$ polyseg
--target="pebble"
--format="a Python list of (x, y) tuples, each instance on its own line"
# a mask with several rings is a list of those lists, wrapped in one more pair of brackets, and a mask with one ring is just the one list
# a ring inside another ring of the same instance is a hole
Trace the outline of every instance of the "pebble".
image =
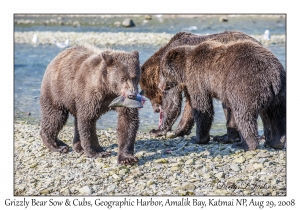
[(90, 187), (89, 186), (85, 186), (79, 189), (79, 193), (83, 194), (84, 195), (91, 195), (92, 193), (92, 191)]
[(111, 192), (115, 190), (116, 186), (117, 185), (111, 185), (107, 187), (107, 192)]
[(254, 171), (255, 170), (252, 164), (250, 164), (246, 166), (245, 170), (248, 171)]
[(218, 172), (220, 173), (215, 174), (215, 177), (219, 179), (226, 177), (224, 176), (226, 175), (222, 172)]
[(238, 164), (232, 164), (231, 163), (230, 168), (235, 171), (240, 171), (240, 166), (239, 168)]
[(163, 158), (164, 159), (160, 159), (153, 161), (156, 163), (168, 163), (168, 160)]
[(186, 161), (185, 164), (188, 165), (194, 165), (195, 162), (194, 159), (190, 159)]
[(262, 158), (270, 157), (271, 155), (267, 153), (263, 152), (265, 153), (261, 152), (257, 154), (257, 157)]
[[(233, 150), (229, 152), (230, 145), (220, 145), (216, 143), (210, 143), (206, 145), (201, 145), (201, 150), (198, 150), (199, 145), (193, 145), (181, 138), (169, 139), (160, 138), (156, 139), (150, 139), (148, 134), (138, 132), (134, 148), (144, 152), (139, 153), (139, 163), (132, 166), (117, 165), (117, 150), (110, 157), (93, 159), (72, 151), (65, 154), (51, 153), (43, 144), (39, 135), (39, 125), (31, 124), (20, 121), (15, 121), (14, 128), (14, 143), (15, 147), (14, 156), (14, 196), (32, 196), (41, 195), (45, 196), (56, 195), (65, 195), (69, 196), (88, 195), (102, 196), (117, 195), (121, 196), (128, 195), (164, 196), (193, 195), (199, 196), (214, 195), (235, 195), (240, 196), (247, 195), (256, 196), (267, 195), (286, 196), (286, 151), (264, 148), (248, 152)], [(102, 144), (105, 150), (117, 147), (116, 133), (112, 130), (97, 130), (98, 137), (109, 138), (109, 142)], [(65, 126), (59, 136), (67, 145), (72, 145), (74, 127)], [(267, 185), (266, 189), (261, 189), (257, 186), (260, 181)], [(173, 152), (166, 155), (163, 151), (171, 148)], [(219, 189), (214, 188), (218, 184), (223, 184), (223, 188)], [(234, 185), (248, 187), (240, 188), (233, 189)], [(228, 150), (228, 154), (222, 155), (223, 150)]]
[(239, 157), (233, 160), (233, 163), (243, 163), (247, 160), (242, 156)]
[(255, 170), (263, 169), (264, 168), (263, 164), (259, 163), (255, 163), (254, 162), (253, 167)]

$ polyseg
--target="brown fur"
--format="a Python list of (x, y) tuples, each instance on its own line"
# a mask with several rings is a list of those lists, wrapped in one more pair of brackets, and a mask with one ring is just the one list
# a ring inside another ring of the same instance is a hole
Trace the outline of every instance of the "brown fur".
[[(67, 49), (56, 56), (48, 66), (45, 72), (41, 88), (41, 93), (40, 102), (42, 114), (40, 135), (41, 135), (44, 145), (52, 151), (59, 152), (68, 152), (68, 146), (57, 138), (59, 132), (65, 124), (67, 120), (69, 112), (75, 117), (75, 128), (73, 144), (73, 149), (77, 152), (83, 152), (89, 157), (104, 157), (108, 155), (99, 144), (96, 132), (96, 122), (100, 116), (109, 110), (108, 106), (113, 99), (120, 95), (125, 95), (129, 91), (132, 93), (138, 93), (138, 84), (140, 77), (139, 56), (137, 51), (129, 53), (118, 51), (102, 51), (96, 48), (89, 46), (77, 46)], [(131, 164), (137, 160), (133, 155), (135, 138), (139, 123), (138, 113), (137, 109), (122, 108), (116, 108), (118, 115), (118, 123), (117, 132), (119, 148), (118, 162), (124, 164)]]
[[(162, 129), (154, 129), (150, 132), (157, 136), (166, 134), (166, 132), (171, 130), (174, 123), (180, 114), (181, 110), (182, 96), (182, 92), (184, 92), (185, 98), (185, 105), (183, 113), (175, 133), (176, 136), (182, 136), (190, 134), (192, 128), (194, 124), (194, 122), (189, 95), (184, 85), (179, 86), (168, 92), (168, 95), (164, 94), (164, 98), (162, 101), (162, 93), (158, 86), (159, 82), (160, 64), (163, 56), (172, 48), (183, 45), (195, 45), (208, 40), (214, 40), (223, 43), (227, 43), (231, 41), (244, 40), (250, 40), (259, 43), (253, 38), (241, 32), (231, 31), (226, 31), (221, 33), (204, 36), (200, 36), (190, 33), (182, 32), (178, 33), (170, 40), (168, 44), (160, 49), (147, 60), (141, 67), (142, 73), (140, 83), (141, 89), (145, 91), (145, 96), (149, 98), (155, 112), (159, 112), (160, 108), (163, 110), (164, 114)], [(222, 103), (227, 122), (227, 135), (221, 137), (222, 141), (228, 141), (228, 139), (232, 141), (237, 141), (240, 139), (234, 119), (231, 114), (231, 110)]]
[(171, 49), (163, 58), (159, 85), (163, 90), (167, 91), (182, 84), (186, 85), (189, 95), (194, 117), (196, 124), (196, 136), (192, 140), (193, 143), (203, 143), (207, 141), (214, 114), (213, 107), (212, 98), (217, 98), (231, 110), (242, 139), (240, 146), (245, 150), (255, 150), (258, 145), (257, 118), (260, 113), (263, 123), (266, 142), (269, 146), (280, 149), (284, 148), (286, 141), (286, 74), (283, 67), (277, 58), (267, 49), (251, 41), (239, 41), (226, 44), (212, 41), (207, 41), (195, 46), (182, 46)]

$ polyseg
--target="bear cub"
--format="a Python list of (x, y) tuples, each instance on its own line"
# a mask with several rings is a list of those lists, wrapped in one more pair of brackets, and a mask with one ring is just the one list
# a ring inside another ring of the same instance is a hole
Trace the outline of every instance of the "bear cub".
[[(108, 106), (117, 96), (122, 96), (134, 99), (138, 92), (138, 84), (140, 77), (140, 71), (139, 54), (136, 50), (131, 53), (121, 51), (105, 50), (103, 51), (95, 47), (79, 45), (65, 50), (57, 55), (48, 66), (45, 72), (42, 83), (41, 88), (40, 102), (42, 115), (40, 135), (45, 146), (51, 151), (65, 153), (70, 149), (65, 143), (58, 139), (58, 134), (65, 124), (70, 112), (74, 117), (74, 131), (73, 148), (76, 152), (80, 153), (84, 152), (88, 157), (105, 157), (109, 155), (100, 145), (96, 133), (96, 123), (99, 118), (109, 110)], [(133, 156), (135, 139), (139, 124), (138, 110), (134, 108), (118, 107), (114, 109), (118, 112), (117, 138), (118, 136), (118, 163), (123, 164), (133, 164), (138, 160)]]
[(234, 146), (241, 147), (245, 150), (255, 150), (258, 146), (258, 142), (257, 119), (259, 114), (263, 122), (265, 136), (267, 145), (274, 148), (280, 149), (284, 148), (286, 141), (286, 73), (282, 65), (273, 53), (267, 49), (256, 43), (251, 41), (238, 41), (225, 44), (213, 41), (205, 41), (198, 45), (192, 47), (187, 45), (173, 48), (166, 54), (162, 60), (162, 70), (160, 73), (160, 82), (159, 87), (164, 91), (168, 92), (177, 86), (182, 84), (186, 85), (190, 98), (194, 118), (196, 125), (196, 137), (191, 138), (192, 143), (205, 143), (209, 137), (209, 133), (213, 119), (214, 112), (212, 98), (218, 99), (231, 110), (241, 137), (241, 143), (238, 143)]

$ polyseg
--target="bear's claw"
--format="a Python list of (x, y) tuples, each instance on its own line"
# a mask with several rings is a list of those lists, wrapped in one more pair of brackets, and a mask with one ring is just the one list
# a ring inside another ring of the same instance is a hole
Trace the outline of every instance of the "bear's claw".
[(153, 129), (148, 133), (156, 137), (164, 136), (166, 133), (164, 130), (158, 129)]
[(122, 165), (134, 165), (137, 161), (138, 163), (138, 158), (133, 156), (134, 155), (125, 155), (128, 157), (119, 157), (118, 159), (118, 163)]

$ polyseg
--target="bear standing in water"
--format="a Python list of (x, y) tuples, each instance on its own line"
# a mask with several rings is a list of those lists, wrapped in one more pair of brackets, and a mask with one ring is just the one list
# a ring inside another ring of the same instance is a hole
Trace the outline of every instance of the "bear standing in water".
[[(54, 152), (59, 152), (66, 153), (70, 147), (57, 138), (60, 131), (67, 121), (69, 112), (74, 116), (75, 132), (74, 131), (73, 149), (77, 152), (83, 152), (89, 157), (106, 157), (111, 153), (105, 152), (99, 144), (96, 132), (96, 122), (102, 114), (106, 113), (109, 109), (108, 105), (118, 96), (122, 96), (134, 99), (138, 92), (138, 84), (140, 77), (140, 72), (139, 55), (137, 51), (130, 53), (119, 51), (101, 51), (100, 49), (90, 46), (75, 46), (64, 51), (54, 58), (47, 68), (42, 82), (41, 91), (40, 102), (42, 114), (40, 134), (44, 144), (47, 148)], [(138, 110), (134, 108), (119, 107), (115, 109), (118, 113), (118, 124), (117, 128), (118, 146), (119, 151), (118, 158), (118, 163), (125, 164), (132, 164), (138, 160), (133, 156), (135, 139), (139, 124)]]
[(263, 122), (266, 144), (274, 148), (280, 149), (284, 148), (286, 141), (286, 73), (283, 67), (279, 61), (270, 51), (256, 43), (251, 41), (240, 41), (223, 44), (213, 41), (207, 41), (195, 46), (182, 46), (171, 49), (162, 60), (162, 69), (160, 73), (160, 82), (159, 86), (162, 90), (167, 92), (181, 84), (185, 85), (190, 96), (190, 100), (196, 125), (196, 137), (191, 138), (193, 143), (206, 143), (209, 135), (214, 113), (212, 99), (216, 98), (231, 109), (234, 118), (242, 139), (241, 143), (237, 143), (235, 146), (241, 147), (245, 150), (255, 150), (258, 145), (257, 119), (259, 114)]

